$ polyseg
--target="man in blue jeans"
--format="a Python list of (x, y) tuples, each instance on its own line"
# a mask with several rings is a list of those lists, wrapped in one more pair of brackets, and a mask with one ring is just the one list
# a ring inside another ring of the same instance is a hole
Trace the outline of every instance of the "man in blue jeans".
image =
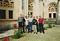
[(33, 20), (32, 16), (27, 20), (29, 21), (28, 25), (29, 23), (28, 32), (32, 32), (32, 20)]

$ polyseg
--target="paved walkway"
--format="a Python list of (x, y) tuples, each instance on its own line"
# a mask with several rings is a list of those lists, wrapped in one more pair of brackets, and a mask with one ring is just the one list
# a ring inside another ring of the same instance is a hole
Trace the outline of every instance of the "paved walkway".
[(0, 39), (1, 38), (8, 36), (14, 35), (14, 30), (11, 30), (7, 31), (5, 33), (1, 33), (0, 35)]
[[(56, 26), (58, 27), (49, 28), (49, 29), (45, 31), (45, 34), (41, 33), (36, 34), (32, 33), (26, 33), (22, 34), (25, 35), (19, 39), (14, 39), (10, 38), (10, 41), (60, 41), (60, 26)], [(1, 41), (1, 40), (0, 39), (0, 41)]]

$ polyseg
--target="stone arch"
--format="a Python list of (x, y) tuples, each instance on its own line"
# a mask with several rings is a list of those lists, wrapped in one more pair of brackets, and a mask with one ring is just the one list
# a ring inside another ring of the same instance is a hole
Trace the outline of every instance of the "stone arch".
[(56, 2), (53, 2), (49, 3), (48, 7), (48, 11), (51, 12), (57, 12), (57, 3)]
[(48, 4), (48, 6), (49, 18), (51, 18), (55, 19), (57, 14), (57, 3), (56, 2), (52, 2)]

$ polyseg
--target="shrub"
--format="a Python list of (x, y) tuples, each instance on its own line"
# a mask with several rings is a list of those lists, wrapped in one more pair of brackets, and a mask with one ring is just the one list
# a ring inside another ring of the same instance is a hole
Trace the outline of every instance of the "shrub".
[(48, 28), (52, 28), (52, 26), (49, 22), (48, 27)]
[(44, 27), (44, 30), (47, 30), (47, 27)]
[(44, 26), (44, 30), (47, 30), (48, 26), (48, 24), (44, 24), (43, 28)]
[(12, 29), (11, 25), (9, 24), (5, 24), (7, 25), (0, 25), (0, 33), (4, 33), (4, 32), (9, 30)]
[(53, 27), (55, 27), (55, 24), (53, 24)]
[(14, 33), (14, 37), (15, 39), (19, 39), (22, 35), (21, 30), (19, 30)]
[(13, 29), (13, 26), (11, 24), (7, 23), (6, 26), (8, 28), (10, 29), (8, 30)]

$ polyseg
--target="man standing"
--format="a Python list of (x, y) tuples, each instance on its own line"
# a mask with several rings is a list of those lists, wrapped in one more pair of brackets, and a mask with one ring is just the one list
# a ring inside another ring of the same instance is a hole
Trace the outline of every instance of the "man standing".
[(18, 27), (19, 25), (18, 30), (22, 30), (20, 31), (23, 32), (23, 21), (22, 23), (23, 19), (21, 15), (19, 18), (18, 16)]
[(37, 26), (37, 21), (35, 17), (33, 17), (32, 24), (33, 24), (32, 27), (33, 32), (37, 34), (37, 29), (36, 24)]
[(32, 16), (27, 20), (29, 21), (28, 25), (29, 23), (28, 32), (32, 32), (32, 20), (33, 20)]
[(24, 16), (22, 20), (23, 28), (23, 32), (25, 32), (25, 20)]
[(38, 20), (39, 24), (39, 29), (41, 34), (41, 32), (45, 33), (44, 30), (43, 26), (44, 22), (44, 18), (40, 18), (42, 17), (40, 15)]
[(25, 16), (25, 28), (26, 30), (24, 31), (28, 32), (28, 26), (29, 28), (28, 22), (29, 24), (28, 20), (28, 16)]

